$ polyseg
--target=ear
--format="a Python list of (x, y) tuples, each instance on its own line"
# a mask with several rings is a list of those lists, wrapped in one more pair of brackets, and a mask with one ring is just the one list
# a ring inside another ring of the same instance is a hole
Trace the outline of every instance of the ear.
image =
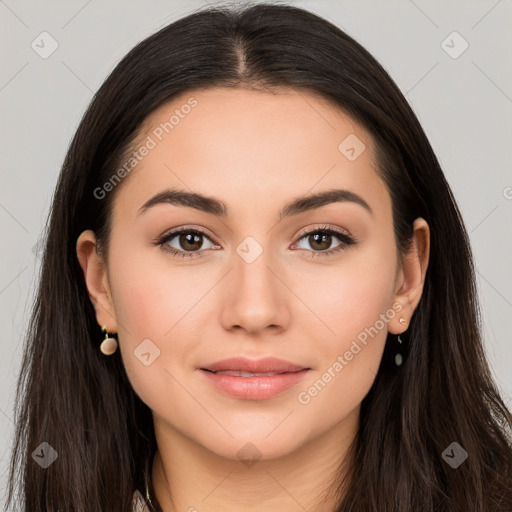
[[(430, 250), (430, 231), (427, 223), (423, 218), (419, 217), (414, 221), (413, 227), (414, 231), (411, 247), (408, 253), (404, 255), (403, 263), (397, 274), (395, 293), (393, 300), (393, 304), (399, 303), (402, 307), (398, 314), (388, 323), (388, 331), (394, 334), (399, 334), (405, 331), (416, 308), (421, 298), (423, 290), (426, 271), (428, 266)], [(403, 317), (406, 322), (403, 324), (398, 321)]]
[(77, 256), (84, 274), (84, 277), (91, 301), (96, 311), (96, 318), (99, 326), (106, 326), (108, 332), (112, 333), (117, 332), (117, 322), (112, 300), (105, 263), (98, 254), (96, 248), (96, 239), (93, 230), (86, 230), (77, 238), (76, 250)]

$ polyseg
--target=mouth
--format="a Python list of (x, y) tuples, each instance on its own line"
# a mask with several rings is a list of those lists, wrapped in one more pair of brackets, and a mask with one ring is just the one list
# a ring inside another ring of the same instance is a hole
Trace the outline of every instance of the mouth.
[(201, 368), (201, 373), (205, 378), (207, 383), (216, 391), (234, 398), (245, 400), (259, 401), (274, 398), (297, 385), (302, 381), (311, 370), (310, 368), (306, 368), (299, 370), (283, 372), (250, 372), (239, 370), (229, 370), (213, 371), (209, 369)]

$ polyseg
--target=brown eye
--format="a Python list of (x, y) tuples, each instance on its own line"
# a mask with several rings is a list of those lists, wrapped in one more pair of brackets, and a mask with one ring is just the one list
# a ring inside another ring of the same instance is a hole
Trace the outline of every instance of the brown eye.
[[(358, 242), (356, 240), (347, 234), (332, 228), (325, 227), (311, 231), (307, 231), (303, 233), (297, 244), (299, 249), (312, 249), (312, 256), (329, 255), (345, 249), (349, 246)], [(301, 247), (300, 244), (304, 240), (309, 247)], [(338, 244), (332, 247), (333, 241), (336, 239), (340, 240)]]
[(204, 247), (205, 239), (213, 248), (214, 245), (207, 234), (198, 229), (184, 228), (180, 228), (169, 233), (157, 241), (155, 245), (161, 246), (164, 250), (172, 253), (173, 255), (181, 257), (198, 257), (203, 255), (203, 251), (211, 247)]
[(192, 250), (192, 251), (201, 249), (202, 243), (202, 236), (204, 235), (192, 233), (187, 233), (185, 234), (181, 234), (177, 236), (179, 242), (178, 244), (185, 250)]
[(327, 233), (322, 234), (316, 233), (308, 236), (308, 241), (312, 248), (320, 250), (326, 250), (331, 248), (332, 240), (333, 236)]

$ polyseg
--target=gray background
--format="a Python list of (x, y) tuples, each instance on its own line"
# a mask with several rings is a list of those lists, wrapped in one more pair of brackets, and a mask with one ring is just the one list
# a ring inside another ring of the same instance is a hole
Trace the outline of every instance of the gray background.
[[(404, 0), (391, 2), (334, 0), (288, 2), (326, 17), (360, 42), (383, 64), (411, 103), (437, 154), (460, 207), (470, 235), (475, 257), (484, 325), (486, 354), (507, 405), (512, 408), (512, 345), (509, 331), (512, 308), (512, 124), (512, 8), (511, 0), (451, 1)], [(0, 507), (4, 502), (8, 458), (12, 444), (14, 389), (21, 359), (23, 338), (37, 283), (39, 260), (36, 245), (44, 224), (66, 148), (90, 99), (112, 68), (136, 43), (159, 28), (205, 4), (197, 1), (44, 1), (0, 0), (0, 138), (1, 158), (0, 191), (0, 318), (3, 333), (0, 342)], [(56, 51), (44, 60), (30, 45), (45, 30), (59, 43)], [(450, 57), (461, 52), (464, 42), (449, 35), (457, 30), (470, 46), (457, 58)]]

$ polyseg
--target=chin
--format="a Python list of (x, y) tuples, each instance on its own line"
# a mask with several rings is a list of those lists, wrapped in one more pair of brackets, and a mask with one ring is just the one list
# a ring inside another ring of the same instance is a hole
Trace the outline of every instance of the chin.
[(215, 436), (210, 436), (206, 439), (197, 439), (205, 448), (219, 456), (230, 460), (249, 461), (267, 460), (276, 459), (287, 455), (298, 449), (306, 440), (298, 432), (290, 433), (290, 425), (285, 429), (282, 425), (276, 428), (278, 422), (271, 425), (262, 423), (249, 429), (242, 428), (226, 427), (233, 437), (224, 432)]

